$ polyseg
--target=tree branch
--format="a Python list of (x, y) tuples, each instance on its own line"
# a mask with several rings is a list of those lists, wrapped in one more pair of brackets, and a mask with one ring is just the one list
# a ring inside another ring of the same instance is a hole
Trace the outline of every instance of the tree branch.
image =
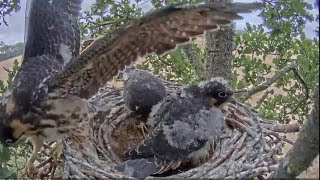
[(276, 72), (273, 76), (269, 78), (264, 82), (256, 86), (251, 87), (253, 88), (248, 89), (234, 90), (237, 92), (245, 92), (242, 96), (243, 99), (246, 100), (250, 98), (253, 95), (257, 93), (267, 89), (268, 88), (274, 83), (278, 80), (282, 78), (290, 71), (297, 68), (297, 66), (295, 63), (291, 63), (287, 65), (281, 70)]
[(264, 94), (257, 102), (256, 106), (253, 108), (258, 109), (259, 109), (259, 108), (265, 100), (269, 95), (269, 94), (273, 95), (274, 94), (274, 90), (273, 89), (271, 90), (267, 90)]
[(286, 155), (284, 159), (281, 162), (277, 171), (270, 178), (281, 178), (292, 179), (298, 176), (302, 172), (308, 168), (314, 159), (319, 153), (319, 85), (317, 85), (315, 89), (314, 104), (313, 108), (310, 114), (308, 119), (303, 126), (297, 140), (294, 144), (292, 148)]

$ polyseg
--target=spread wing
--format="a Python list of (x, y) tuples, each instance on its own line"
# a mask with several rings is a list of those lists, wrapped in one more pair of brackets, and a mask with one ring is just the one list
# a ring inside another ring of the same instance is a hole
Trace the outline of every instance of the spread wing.
[(148, 15), (132, 24), (119, 30), (108, 36), (98, 39), (79, 56), (74, 59), (66, 68), (49, 82), (49, 90), (52, 96), (63, 96), (69, 94), (77, 95), (83, 98), (89, 98), (96, 93), (98, 89), (108, 81), (127, 65), (129, 65), (140, 57), (153, 52), (159, 55), (164, 53), (169, 50), (173, 49), (179, 44), (189, 41), (190, 37), (203, 34), (207, 30), (217, 29), (219, 27), (228, 26), (232, 20), (241, 19), (242, 17), (238, 15), (238, 12), (248, 12), (248, 9), (252, 9), (257, 8), (256, 5), (248, 4), (230, 4), (226, 6), (216, 5), (182, 6), (176, 6), (168, 7)]
[[(26, 19), (27, 30), (25, 35), (26, 41), (24, 57), (22, 65), (14, 79), (12, 91), (12, 95), (9, 102), (14, 106), (17, 112), (24, 110), (29, 110), (31, 102), (36, 101), (35, 102), (46, 94), (43, 89), (39, 90), (44, 84), (43, 82), (55, 73), (62, 70), (65, 64), (71, 59), (79, 54), (80, 38), (79, 29), (77, 23), (77, 18), (80, 12), (81, 0), (30, 0), (27, 2)], [(10, 110), (10, 112), (14, 112), (14, 110)]]
[(62, 63), (66, 64), (72, 58), (79, 54), (80, 42), (80, 33), (78, 25), (78, 18), (81, 7), (81, 0), (28, 0), (26, 14), (26, 27), (24, 61), (26, 61), (31, 58), (45, 54), (49, 54), (53, 56)]

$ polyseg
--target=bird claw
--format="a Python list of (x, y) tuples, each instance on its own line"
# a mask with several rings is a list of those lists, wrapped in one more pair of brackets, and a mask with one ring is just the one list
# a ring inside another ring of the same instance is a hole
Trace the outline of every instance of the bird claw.
[(23, 176), (27, 175), (27, 177), (32, 178), (36, 176), (38, 174), (39, 170), (39, 169), (35, 167), (33, 163), (35, 162), (37, 155), (37, 154), (40, 150), (43, 144), (43, 140), (40, 138), (36, 136), (32, 136), (29, 138), (32, 144), (33, 148), (33, 152), (29, 159), (28, 160), (26, 166), (22, 175)]
[(145, 124), (146, 123), (141, 122), (136, 126), (140, 129), (141, 129), (142, 134), (145, 139), (147, 136), (148, 135), (144, 132), (148, 132), (149, 134), (149, 130)]
[(50, 154), (53, 159), (53, 161), (56, 165), (58, 162), (58, 161), (63, 153), (63, 150), (64, 146), (62, 142), (57, 142), (57, 143), (54, 147), (50, 149)]

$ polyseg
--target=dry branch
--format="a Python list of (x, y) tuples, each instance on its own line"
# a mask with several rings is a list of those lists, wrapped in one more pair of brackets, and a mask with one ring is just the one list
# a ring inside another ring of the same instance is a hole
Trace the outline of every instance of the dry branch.
[(319, 85), (317, 85), (315, 89), (314, 105), (311, 113), (308, 119), (303, 126), (300, 133), (299, 133), (297, 141), (295, 142), (293, 146), (286, 155), (282, 162), (280, 163), (279, 167), (272, 177), (273, 178), (279, 178), (292, 179), (298, 176), (302, 172), (308, 168), (314, 159), (319, 153)]
[[(242, 97), (244, 100), (248, 99), (253, 95), (257, 93), (265, 90), (268, 88), (278, 80), (282, 78), (287, 75), (288, 72), (293, 71), (293, 72), (295, 76), (298, 80), (304, 87), (306, 95), (305, 99), (300, 101), (302, 102), (301, 103), (305, 102), (308, 98), (309, 100), (309, 91), (308, 87), (305, 82), (301, 75), (299, 74), (296, 63), (293, 62), (285, 66), (283, 69), (276, 72), (275, 73), (272, 77), (268, 78), (267, 80), (260, 84), (252, 87), (250, 88), (241, 89), (235, 90), (235, 93), (242, 93)], [(300, 105), (301, 104), (297, 105), (300, 106)]]
[[(297, 125), (281, 125), (256, 117), (256, 113), (249, 106), (238, 103), (236, 104), (230, 104), (226, 109), (226, 122), (231, 122), (231, 126), (226, 126), (214, 153), (211, 159), (207, 162), (198, 167), (190, 169), (182, 169), (178, 172), (173, 173), (169, 176), (160, 178), (168, 179), (177, 178), (224, 178), (228, 177), (233, 178), (245, 178), (256, 177), (268, 172), (274, 171), (278, 164), (276, 154), (281, 144), (285, 143), (285, 138), (273, 135), (282, 132), (295, 132), (299, 130)], [(103, 89), (94, 97), (90, 100), (95, 106), (98, 112), (96, 116), (91, 120), (91, 127), (90, 131), (91, 141), (84, 147), (79, 150), (75, 149), (72, 144), (65, 141), (64, 158), (64, 173), (63, 178), (86, 178), (108, 179), (129, 178), (119, 173), (114, 171), (113, 168), (116, 164), (120, 163), (121, 155), (131, 147), (138, 143), (143, 139), (142, 135), (135, 125), (142, 120), (139, 116), (131, 112), (125, 108), (121, 94), (122, 89), (116, 89), (113, 87), (108, 87)], [(62, 177), (58, 174), (52, 175), (54, 167), (51, 160), (51, 165), (47, 172), (46, 177)], [(181, 86), (167, 82), (168, 92), (170, 92), (181, 88)], [(267, 142), (268, 134), (278, 141)], [(148, 177), (150, 179), (159, 178), (161, 177)]]

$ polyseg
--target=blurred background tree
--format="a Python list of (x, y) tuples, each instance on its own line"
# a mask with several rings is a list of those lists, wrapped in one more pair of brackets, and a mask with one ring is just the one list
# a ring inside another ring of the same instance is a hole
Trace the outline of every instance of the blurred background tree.
[(21, 7), (20, 6), (20, 0), (2, 0), (0, 3), (0, 25), (8, 25), (7, 21), (6, 21), (5, 17), (12, 14), (14, 12), (15, 12), (19, 11)]
[[(302, 125), (310, 110), (313, 101), (312, 96), (313, 90), (318, 82), (319, 68), (319, 38), (307, 39), (303, 30), (307, 21), (314, 21), (319, 20), (312, 16), (309, 11), (314, 7), (303, 0), (263, 0), (264, 9), (259, 16), (264, 20), (262, 25), (253, 25), (247, 24), (244, 32), (233, 35), (235, 29), (223, 30), (230, 37), (229, 41), (233, 41), (232, 46), (221, 51), (233, 56), (229, 61), (232, 73), (228, 76), (232, 79), (232, 87), (242, 93), (236, 95), (239, 100), (246, 103), (254, 104), (262, 117), (283, 123), (287, 123), (291, 120), (298, 120)], [(192, 44), (182, 46), (163, 56), (149, 55), (136, 67), (148, 70), (166, 80), (184, 84), (196, 83), (209, 77), (208, 62), (209, 57), (213, 55), (218, 48), (217, 44), (210, 49), (206, 46), (199, 46), (199, 39), (193, 39)], [(90, 39), (110, 33), (119, 27), (147, 13), (143, 10), (142, 6), (149, 2), (151, 11), (173, 3), (197, 3), (201, 0), (96, 0), (89, 10), (84, 12), (80, 18), (80, 24), (82, 40)], [(5, 148), (0, 145), (0, 177), (15, 177), (21, 173), (21, 168), (24, 164), (24, 158), (29, 151), (25, 143), (20, 143), (14, 148)], [(6, 25), (5, 16), (20, 9), (20, 1), (10, 0), (0, 2), (0, 17), (4, 23), (0, 25)], [(274, 84), (252, 91), (252, 87), (260, 86), (263, 82), (274, 80), (274, 75), (278, 72), (286, 72), (276, 80)], [(1, 82), (1, 89), (2, 93), (9, 87), (18, 65), (10, 72), (8, 83)], [(212, 45), (214, 36), (209, 35), (206, 39), (202, 38), (201, 42)], [(226, 64), (216, 63), (214, 69), (224, 69)], [(283, 92), (279, 94), (273, 93), (275, 88)], [(287, 65), (293, 63), (290, 70)], [(258, 98), (252, 98), (259, 92)], [(4, 43), (0, 47), (4, 47)]]
[(11, 45), (6, 45), (4, 42), (0, 41), (0, 62), (4, 60), (5, 60), (21, 55), (24, 51), (24, 43), (18, 43)]

